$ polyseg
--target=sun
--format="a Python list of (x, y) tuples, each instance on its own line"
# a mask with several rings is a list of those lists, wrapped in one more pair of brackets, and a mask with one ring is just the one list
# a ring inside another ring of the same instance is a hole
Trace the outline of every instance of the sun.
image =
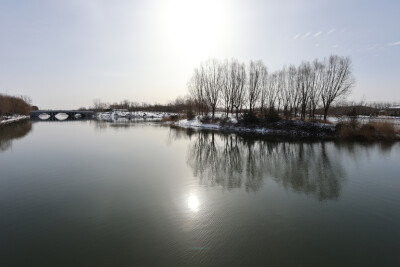
[(166, 42), (172, 50), (189, 56), (193, 55), (202, 56), (212, 54), (214, 49), (216, 48), (226, 32), (227, 17), (229, 5), (224, 0), (165, 0), (160, 8), (162, 11), (161, 21)]

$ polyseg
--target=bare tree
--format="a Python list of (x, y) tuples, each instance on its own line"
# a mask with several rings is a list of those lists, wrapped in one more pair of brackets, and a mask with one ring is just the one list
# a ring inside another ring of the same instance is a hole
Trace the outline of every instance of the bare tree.
[(240, 92), (240, 88), (242, 85), (244, 72), (242, 72), (242, 67), (240, 63), (236, 60), (232, 59), (230, 62), (226, 61), (224, 64), (222, 69), (223, 73), (223, 79), (222, 98), (225, 110), (226, 116), (228, 116), (229, 112), (233, 112), (234, 104), (236, 96), (237, 98), (237, 93)]
[(324, 120), (328, 119), (327, 118), (328, 111), (332, 103), (339, 98), (345, 96), (349, 93), (355, 82), (352, 73), (352, 68), (351, 59), (348, 57), (341, 57), (333, 55), (329, 57), (328, 61), (325, 60), (326, 68), (324, 72), (324, 86), (321, 92), (321, 97), (324, 113)]
[(96, 111), (101, 111), (107, 109), (107, 104), (103, 102), (102, 103), (100, 99), (96, 99), (94, 100), (93, 101), (93, 109)]
[(249, 111), (254, 113), (255, 106), (258, 101), (260, 97), (261, 91), (261, 81), (263, 76), (268, 74), (267, 73), (267, 69), (265, 65), (264, 65), (262, 61), (258, 61), (256, 62), (250, 61), (249, 72), (249, 79), (247, 88), (248, 98)]
[(226, 60), (222, 66), (222, 90), (221, 92), (223, 105), (224, 105), (225, 116), (228, 117), (229, 113), (231, 109), (232, 89), (232, 83), (235, 82), (231, 80), (230, 66), (230, 62), (227, 61)]
[(320, 103), (321, 99), (321, 92), (323, 91), (325, 84), (323, 79), (324, 77), (325, 65), (316, 59), (313, 63), (312, 66), (313, 79), (311, 88), (310, 89), (310, 118), (315, 118), (315, 112)]
[(268, 74), (267, 85), (265, 89), (266, 90), (265, 95), (265, 107), (269, 109), (269, 112), (273, 111), (275, 109), (276, 101), (278, 97), (278, 91), (277, 84), (278, 80), (277, 75), (276, 73), (273, 73), (269, 75)]
[(299, 90), (297, 74), (297, 69), (294, 65), (290, 65), (287, 71), (287, 78), (288, 86), (287, 88), (288, 92), (287, 92), (289, 100), (289, 112), (290, 116), (296, 116), (297, 110), (299, 103)]
[(202, 83), (204, 84), (204, 93), (205, 99), (211, 110), (212, 114), (212, 118), (214, 119), (217, 106), (218, 105), (221, 91), (222, 91), (223, 83), (222, 67), (217, 60), (213, 59), (208, 61), (207, 61), (201, 65), (200, 70), (201, 78), (203, 79)]
[(232, 92), (232, 112), (234, 108), (235, 109), (236, 117), (237, 121), (239, 118), (239, 112), (241, 112), (243, 107), (244, 106), (246, 101), (245, 94), (246, 74), (246, 69), (245, 64), (243, 64), (239, 63), (234, 65), (237, 70), (236, 82), (234, 88)]
[(313, 75), (310, 64), (307, 62), (303, 62), (298, 68), (298, 76), (300, 92), (300, 101), (301, 115), (301, 119), (304, 120), (306, 116), (306, 112), (307, 106), (309, 102), (311, 89), (313, 80)]
[(261, 90), (260, 99), (260, 108), (261, 112), (266, 112), (268, 108), (270, 113), (273, 109), (274, 110), (276, 98), (277, 98), (277, 73), (269, 74), (266, 72), (262, 72), (261, 78), (260, 81)]
[(289, 78), (290, 78), (285, 66), (282, 71), (277, 71), (275, 76), (276, 76), (275, 89), (279, 94), (280, 95), (279, 100), (279, 104), (282, 104), (283, 111), (286, 117), (287, 116), (288, 116), (290, 104), (292, 89), (289, 85)]
[(188, 84), (189, 92), (189, 94), (194, 101), (195, 104), (197, 108), (197, 113), (201, 115), (205, 115), (208, 111), (208, 107), (205, 98), (205, 91), (204, 80), (201, 73), (200, 73), (198, 69), (195, 69), (194, 73), (191, 79)]
[(306, 113), (309, 112), (309, 116), (314, 118), (317, 108), (321, 107), (324, 111), (324, 119), (326, 119), (329, 108), (333, 102), (349, 93), (354, 81), (351, 70), (351, 62), (349, 58), (333, 56), (322, 61), (304, 62), (298, 67), (292, 65), (288, 67), (269, 75), (266, 67), (262, 61), (250, 61), (247, 74), (245, 65), (234, 59), (221, 64), (215, 59), (209, 60), (201, 64), (199, 68), (195, 70), (194, 74), (188, 84), (189, 91), (192, 101), (197, 108), (199, 114), (206, 115), (211, 109), (213, 119), (219, 104), (223, 105), (226, 116), (235, 111), (237, 119), (243, 108), (247, 105), (250, 112), (255, 112), (256, 108), (260, 107), (261, 112), (271, 111), (277, 109), (278, 113), (281, 107), (286, 116), (297, 116), (299, 109), (302, 121), (306, 118)]

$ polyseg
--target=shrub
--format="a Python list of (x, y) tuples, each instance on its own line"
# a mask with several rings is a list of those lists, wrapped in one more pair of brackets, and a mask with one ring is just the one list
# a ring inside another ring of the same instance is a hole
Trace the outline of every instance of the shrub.
[(265, 114), (265, 118), (266, 122), (273, 122), (271, 123), (276, 122), (281, 120), (281, 119), (278, 113), (274, 110), (271, 111)]
[(380, 123), (375, 122), (362, 125), (355, 121), (351, 121), (347, 123), (341, 123), (337, 125), (338, 134), (340, 138), (347, 139), (363, 140), (367, 141), (376, 140), (396, 140), (396, 131), (392, 123), (384, 122), (378, 122)]
[(211, 118), (207, 115), (203, 117), (199, 120), (203, 123), (207, 123), (211, 122)]
[(164, 122), (168, 122), (170, 121), (175, 122), (179, 120), (179, 116), (177, 115), (170, 115), (172, 116), (167, 116), (163, 117), (161, 121)]
[(178, 121), (179, 117), (178, 115), (171, 115), (170, 118), (172, 121)]
[(0, 115), (12, 115), (16, 114), (23, 115), (28, 115), (31, 109), (31, 107), (22, 97), (18, 97), (10, 96), (0, 95)]
[(188, 110), (190, 111), (187, 111), (186, 115), (188, 120), (191, 120), (195, 119), (195, 114), (192, 110)]
[(245, 124), (259, 124), (260, 122), (259, 118), (257, 117), (255, 113), (251, 112), (247, 112), (249, 113), (244, 113), (242, 119), (239, 121)]
[(225, 125), (229, 124), (230, 121), (228, 117), (223, 117), (220, 121), (220, 125), (224, 126)]
[(369, 125), (375, 128), (378, 134), (379, 134), (391, 139), (396, 137), (396, 130), (393, 123), (385, 122), (373, 122), (375, 123), (370, 123)]

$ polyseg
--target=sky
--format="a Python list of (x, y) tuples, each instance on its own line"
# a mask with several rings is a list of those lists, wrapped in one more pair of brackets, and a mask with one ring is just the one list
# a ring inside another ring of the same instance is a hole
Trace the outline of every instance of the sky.
[(95, 99), (111, 103), (126, 99), (137, 102), (166, 103), (187, 93), (187, 84), (194, 70), (201, 62), (211, 58), (224, 59), (234, 58), (247, 63), (251, 60), (262, 60), (271, 72), (291, 64), (298, 64), (305, 60), (321, 59), (332, 54), (351, 57), (356, 84), (350, 96), (351, 100), (400, 102), (400, 0), (375, 1), (361, 0), (136, 0), (0, 0), (0, 93), (12, 95), (28, 95), (39, 108), (75, 108), (92, 106)]

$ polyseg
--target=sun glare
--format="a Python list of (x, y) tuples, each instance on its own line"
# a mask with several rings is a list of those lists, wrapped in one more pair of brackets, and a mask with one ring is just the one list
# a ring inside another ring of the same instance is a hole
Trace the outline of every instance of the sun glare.
[(164, 2), (162, 9), (164, 33), (167, 41), (173, 50), (183, 53), (187, 56), (203, 56), (212, 54), (213, 49), (217, 47), (218, 42), (223, 38), (224, 30), (226, 23), (227, 17), (226, 17), (228, 5), (223, 1), (201, 0), (172, 0)]
[(198, 199), (195, 195), (190, 195), (188, 199), (188, 207), (191, 211), (196, 212), (199, 210), (200, 203)]

